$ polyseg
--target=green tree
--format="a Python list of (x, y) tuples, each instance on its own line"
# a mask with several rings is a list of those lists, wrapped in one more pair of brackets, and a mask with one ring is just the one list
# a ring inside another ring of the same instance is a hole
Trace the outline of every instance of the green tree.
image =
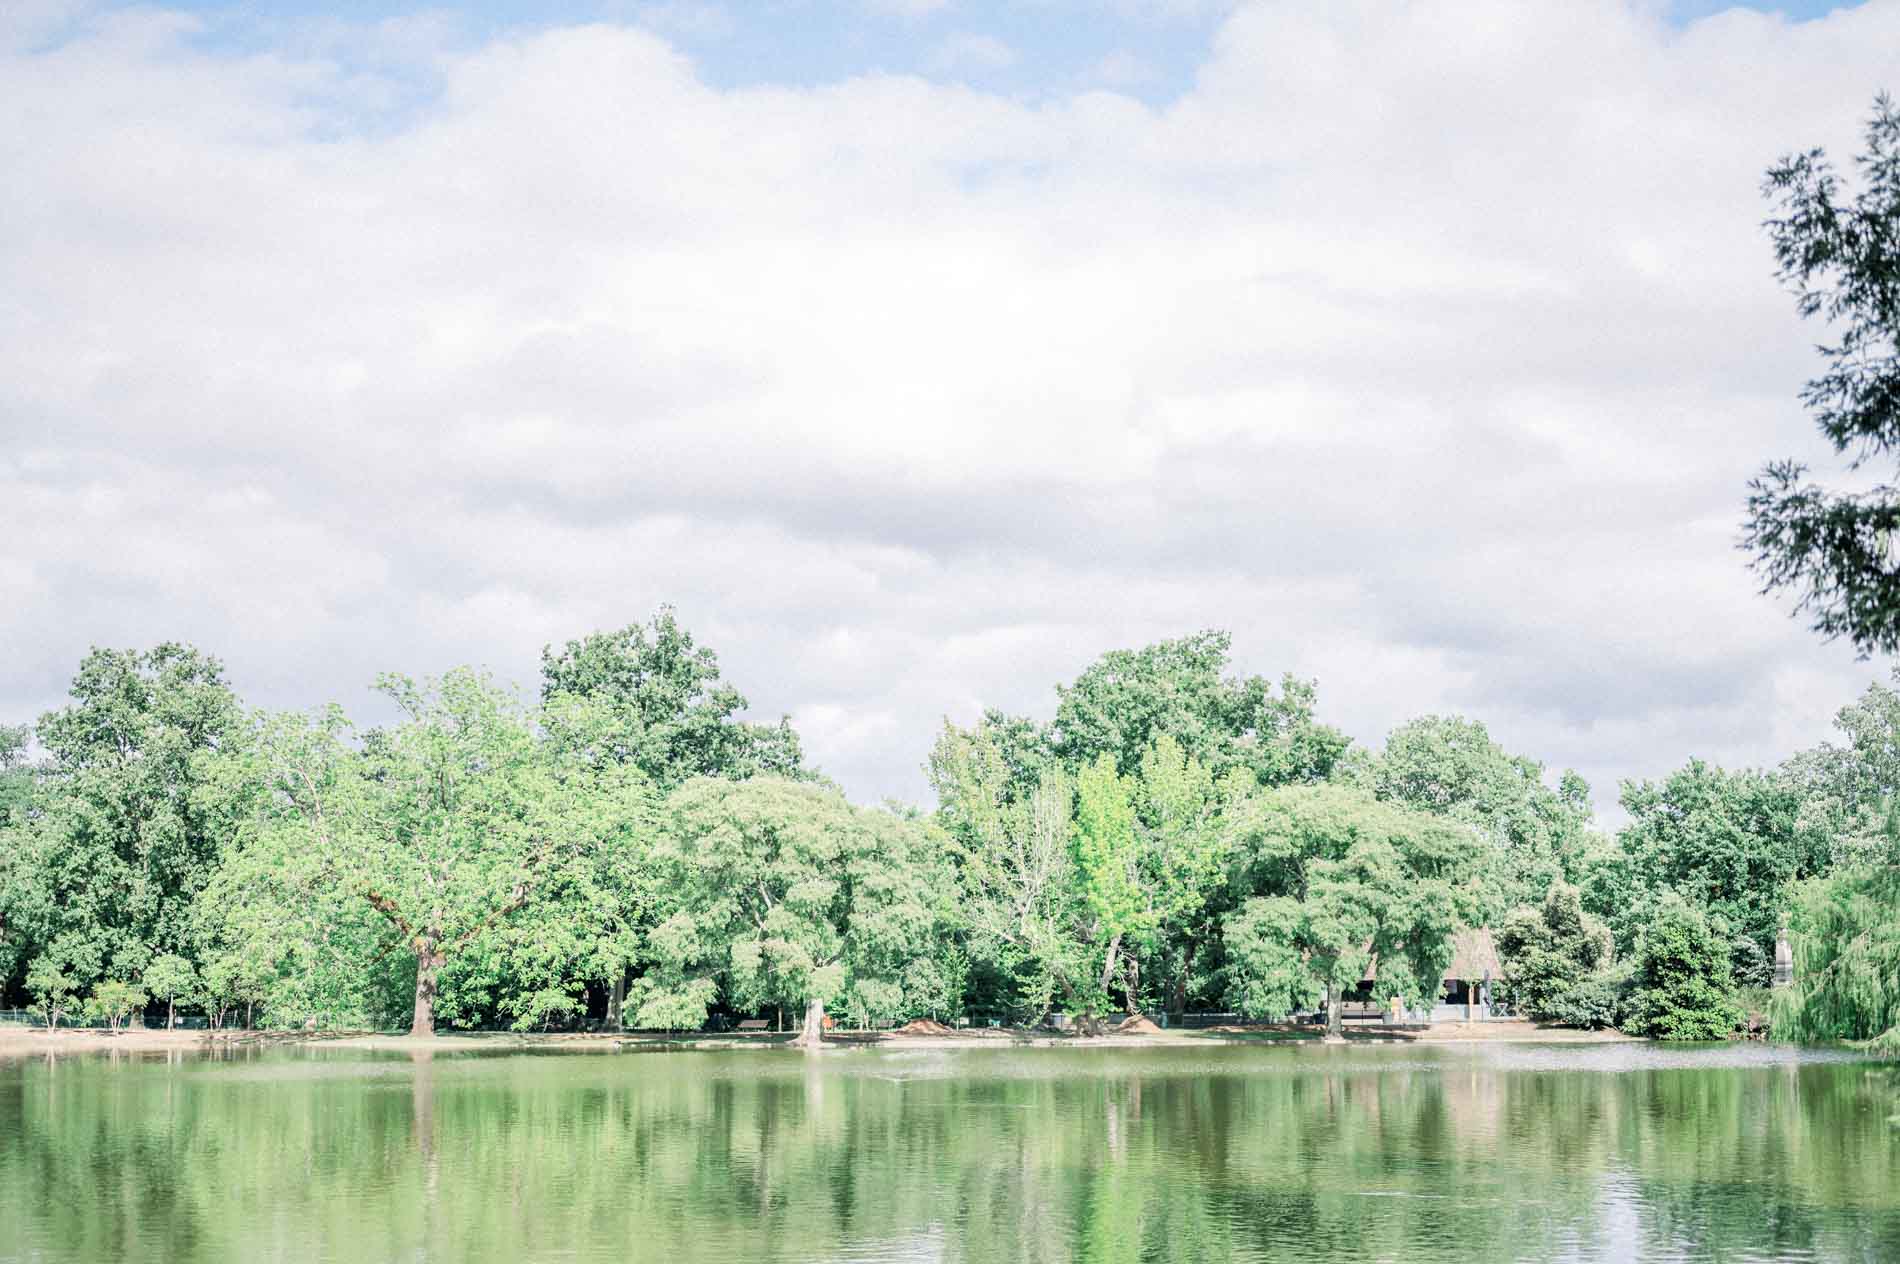
[(53, 957), (40, 957), (29, 965), (25, 981), (27, 988), (49, 1029), (56, 1028), (77, 990), (77, 981)]
[[(414, 962), (411, 1034), (432, 1034), (443, 968), (507, 925), (540, 894), (584, 871), (638, 819), (643, 780), (633, 769), (550, 758), (531, 714), (485, 676), (459, 668), (428, 685), (391, 674), (377, 686), (401, 710), (401, 723), (366, 735), (360, 754), (348, 746), (349, 725), (335, 709), (311, 721), (280, 717), (266, 728), (264, 785), (250, 839), (232, 868), (225, 974), (236, 984), (288, 972), (313, 986), (326, 962), (342, 964), (345, 973), (367, 976), (373, 961), (395, 952)], [(325, 999), (307, 992), (305, 1004)]]
[(41, 876), (31, 868), (28, 822), (35, 791), (34, 771), (29, 760), (31, 729), (27, 726), (0, 726), (0, 991), (14, 978), (22, 949), (22, 937), (15, 932), (22, 912), (30, 910)]
[(203, 795), (207, 762), (242, 735), (241, 712), (218, 661), (187, 646), (167, 643), (149, 652), (94, 650), (83, 660), (71, 686), (72, 704), (41, 717), (36, 733), (45, 755), (38, 806), (24, 826), (13, 830), (17, 867), (9, 919), (28, 956), (56, 948), (83, 986), (101, 978), (135, 976), (157, 952), (191, 953), (190, 918), (192, 904), (219, 862), (222, 841), (217, 810)]
[(175, 1009), (178, 998), (191, 996), (198, 986), (197, 976), (190, 961), (180, 955), (167, 953), (156, 957), (144, 972), (142, 983), (152, 996), (165, 1001), (167, 1008), (167, 1030), (175, 1027)]
[(1069, 686), (1058, 686), (1058, 707), (1049, 747), (1074, 771), (1107, 753), (1124, 776), (1137, 773), (1142, 757), (1161, 735), (1172, 736), (1186, 753), (1219, 776), (1236, 766), (1248, 767), (1264, 785), (1325, 779), (1347, 747), (1347, 737), (1314, 719), (1314, 684), (1286, 676), (1278, 694), (1263, 677), (1227, 678), (1230, 634), (1211, 630), (1133, 650), (1116, 650), (1103, 655)]
[(1393, 729), (1379, 755), (1365, 760), (1355, 774), (1380, 797), (1473, 826), (1492, 845), (1483, 872), (1489, 918), (1519, 905), (1538, 903), (1554, 881), (1576, 881), (1593, 842), (1589, 787), (1575, 772), (1566, 770), (1555, 789), (1545, 784), (1543, 766), (1527, 758), (1511, 755), (1495, 742), (1482, 724), (1461, 717), (1428, 715)]
[(1854, 866), (1801, 885), (1793, 901), (1790, 927), (1795, 957), (1795, 976), (1792, 986), (1777, 991), (1770, 1012), (1776, 1038), (1800, 1040), (1867, 1040), (1885, 1054), (1900, 1056), (1900, 864)]
[(665, 830), (655, 855), (670, 902), (648, 940), (649, 973), (636, 982), (637, 1020), (642, 1027), (698, 1027), (720, 991), (741, 1011), (776, 1002), (800, 1003), (806, 1011), (799, 1043), (816, 1049), (828, 1004), (856, 1005), (869, 1013), (890, 1013), (903, 1004), (903, 977), (910, 964), (927, 953), (935, 927), (930, 884), (924, 876), (929, 844), (920, 824), (887, 812), (856, 809), (834, 790), (777, 776), (737, 782), (703, 777), (678, 788), (667, 800)]
[(1451, 934), (1475, 907), (1470, 886), (1480, 845), (1470, 830), (1375, 799), (1361, 790), (1339, 786), (1287, 787), (1258, 797), (1235, 820), (1238, 880), (1247, 894), (1224, 922), (1229, 1001), (1244, 1013), (1282, 1015), (1322, 998), (1327, 1002), (1329, 1037), (1339, 1037), (1341, 999), (1359, 983), (1374, 954), (1378, 961), (1378, 991), (1417, 1004), (1436, 992), (1451, 955)]
[(542, 655), (543, 701), (564, 696), (587, 699), (603, 709), (612, 722), (597, 738), (617, 760), (634, 765), (658, 788), (667, 791), (697, 776), (745, 778), (759, 773), (797, 777), (803, 770), (801, 746), (787, 718), (769, 727), (737, 719), (748, 703), (738, 690), (722, 679), (714, 650), (697, 644), (670, 607), (663, 607), (647, 625), (633, 624), (613, 632), (597, 632), (567, 643), (559, 653), (547, 646)]
[(143, 1009), (148, 999), (146, 993), (136, 985), (121, 981), (104, 981), (95, 986), (87, 1003), (87, 1009), (90, 1014), (105, 1021), (110, 1028), (117, 1030), (124, 1026), (131, 1015)]
[(1765, 986), (1790, 883), (1822, 872), (1829, 854), (1828, 838), (1803, 824), (1801, 791), (1787, 776), (1751, 771), (1730, 772), (1696, 759), (1661, 782), (1624, 782), (1622, 803), (1632, 820), (1618, 835), (1628, 872), (1619, 874), (1614, 865), (1601, 867), (1585, 904), (1609, 923), (1621, 948), (1628, 950), (1654, 916), (1657, 899), (1671, 891), (1720, 918), (1732, 938), (1724, 958), (1734, 960), (1740, 985)]
[[(1765, 187), (1777, 212), (1767, 223), (1782, 279), (1794, 287), (1802, 318), (1820, 316), (1839, 336), (1820, 348), (1827, 370), (1807, 383), (1800, 397), (1823, 434), (1840, 454), (1852, 453), (1852, 468), (1891, 454), (1900, 438), (1900, 108), (1882, 93), (1867, 126), (1865, 152), (1856, 157), (1862, 188), (1846, 197), (1836, 170), (1821, 148), (1786, 157), (1769, 170)], [(1751, 485), (1745, 542), (1766, 592), (1790, 591), (1824, 637), (1847, 636), (1862, 653), (1900, 649), (1900, 565), (1893, 542), (1900, 527), (1900, 496), (1890, 485), (1859, 493), (1832, 493), (1807, 481), (1805, 466), (1786, 460), (1772, 464)]]
[(1669, 1041), (1702, 1041), (1727, 1039), (1743, 1018), (1730, 973), (1729, 939), (1714, 926), (1706, 914), (1674, 891), (1662, 892), (1637, 943), (1635, 988), (1627, 1030)]
[(1580, 990), (1593, 988), (1593, 981), (1612, 964), (1613, 941), (1608, 928), (1584, 912), (1578, 889), (1559, 880), (1551, 885), (1540, 907), (1520, 907), (1505, 918), (1495, 939), (1515, 1001), (1533, 1018), (1563, 1022), (1585, 1019), (1578, 1025), (1603, 1026), (1615, 1015), (1603, 1015), (1601, 1007), (1581, 1004)]
[(1014, 763), (1006, 729), (988, 716), (969, 731), (947, 723), (932, 750), (928, 771), (939, 802), (938, 818), (947, 838), (968, 937), (976, 958), (992, 964), (1013, 990), (1010, 1000), (1038, 1015), (1047, 1011), (1058, 995), (1077, 1013), (1090, 1010), (1093, 967), (1100, 962), (1086, 905), (1080, 897), (1073, 833), (1074, 789), (1072, 780), (1053, 758), (1028, 771)]

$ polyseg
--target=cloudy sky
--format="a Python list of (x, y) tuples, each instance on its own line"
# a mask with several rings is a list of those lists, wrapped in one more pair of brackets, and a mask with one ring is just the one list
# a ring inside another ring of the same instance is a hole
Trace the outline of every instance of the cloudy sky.
[(859, 798), (927, 796), (919, 768), (936, 725), (991, 704), (1049, 715), (1054, 691), (1099, 652), (1214, 625), (1232, 630), (1239, 669), (1317, 677), (1324, 714), (1364, 742), (1423, 711), (1472, 714), (1514, 749), (1584, 772), (1607, 807), (1620, 777), (1660, 775), (1689, 756), (1765, 764), (1825, 735), (1830, 714), (1888, 666), (1818, 642), (1754, 586), (1736, 547), (1745, 480), (1770, 456), (1830, 460), (1794, 400), (1816, 340), (1773, 279), (1758, 182), (1775, 156), (1817, 142), (1849, 155), (1877, 88), (1900, 88), (1900, 2), (1758, 10), (1647, 2), (1221, 3), (1216, 0), (915, 0), (484, 4), (457, 10), (282, 2), (145, 7), (11, 0), (0, 12), (0, 718), (27, 719), (56, 703), (85, 648), (185, 638), (221, 655), (249, 700), (279, 707), (339, 700), (367, 714), (371, 676), (477, 662), (531, 687), (541, 645), (675, 605), (765, 717), (790, 712), (819, 763)]

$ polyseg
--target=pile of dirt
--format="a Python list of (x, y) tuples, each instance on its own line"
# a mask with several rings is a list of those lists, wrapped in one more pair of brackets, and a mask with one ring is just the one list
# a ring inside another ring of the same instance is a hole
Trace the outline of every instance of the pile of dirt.
[(1114, 1028), (1115, 1035), (1162, 1035), (1162, 1029), (1144, 1015), (1136, 1014), (1129, 1016)]
[(952, 1028), (928, 1018), (918, 1018), (896, 1029), (893, 1034), (900, 1035), (931, 1036), (949, 1036), (957, 1034)]

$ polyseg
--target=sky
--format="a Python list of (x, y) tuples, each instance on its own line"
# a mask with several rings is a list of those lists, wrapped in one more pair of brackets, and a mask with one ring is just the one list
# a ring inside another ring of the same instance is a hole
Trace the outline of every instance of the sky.
[(532, 692), (542, 646), (675, 608), (765, 720), (789, 713), (816, 762), (857, 799), (929, 800), (921, 767), (936, 730), (992, 706), (1049, 717), (1059, 683), (1105, 651), (1214, 626), (1232, 631), (1236, 671), (1317, 679), (1321, 715), (1367, 745), (1421, 713), (1468, 714), (1512, 750), (1585, 775), (1611, 820), (1619, 778), (1661, 776), (1691, 757), (1766, 766), (1829, 735), (1830, 716), (1891, 665), (1818, 640), (1755, 583), (1737, 546), (1748, 477), (1779, 456), (1838, 471), (1795, 398), (1825, 331), (1798, 320), (1762, 233), (1761, 173), (1782, 153), (1818, 144), (1850, 157), (1877, 89), (1900, 89), (1900, 1), (1732, 9), (1709, 3), (1116, 0), (808, 0), (405, 7), (349, 2), (124, 6), (19, 0), (0, 10), (0, 718), (22, 722), (57, 704), (85, 649), (185, 639), (220, 656), (248, 702), (279, 708), (338, 702), (373, 720), (373, 676), (477, 663)]

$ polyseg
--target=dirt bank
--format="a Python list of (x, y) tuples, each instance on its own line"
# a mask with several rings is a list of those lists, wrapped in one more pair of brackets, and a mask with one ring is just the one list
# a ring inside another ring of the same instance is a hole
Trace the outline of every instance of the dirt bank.
[(0, 1058), (105, 1051), (146, 1053), (176, 1051), (201, 1051), (209, 1046), (208, 1036), (219, 1034), (200, 1030), (178, 1031), (131, 1029), (115, 1033), (98, 1030), (60, 1030), (50, 1033), (43, 1028), (0, 1028)]
[[(135, 1028), (120, 1032), (0, 1028), (0, 1059), (69, 1054), (111, 1052), (142, 1055), (284, 1045), (393, 1052), (500, 1053), (532, 1050), (602, 1052), (646, 1046), (701, 1049), (767, 1049), (785, 1046), (790, 1034), (671, 1035), (656, 1033), (447, 1033), (420, 1039), (398, 1034), (223, 1030), (168, 1031)], [(1127, 1048), (1318, 1041), (1321, 1033), (1314, 1027), (1266, 1024), (1197, 1029), (1162, 1029), (1143, 1019), (1128, 1021), (1097, 1038), (1043, 1029), (1001, 1028), (952, 1029), (932, 1022), (881, 1033), (837, 1033), (826, 1036), (825, 1048), (838, 1050), (884, 1046), (924, 1049), (995, 1047)], [(1592, 1032), (1506, 1020), (1468, 1024), (1448, 1023), (1418, 1029), (1348, 1025), (1348, 1042), (1461, 1043), (1613, 1043), (1639, 1040), (1615, 1031)]]

